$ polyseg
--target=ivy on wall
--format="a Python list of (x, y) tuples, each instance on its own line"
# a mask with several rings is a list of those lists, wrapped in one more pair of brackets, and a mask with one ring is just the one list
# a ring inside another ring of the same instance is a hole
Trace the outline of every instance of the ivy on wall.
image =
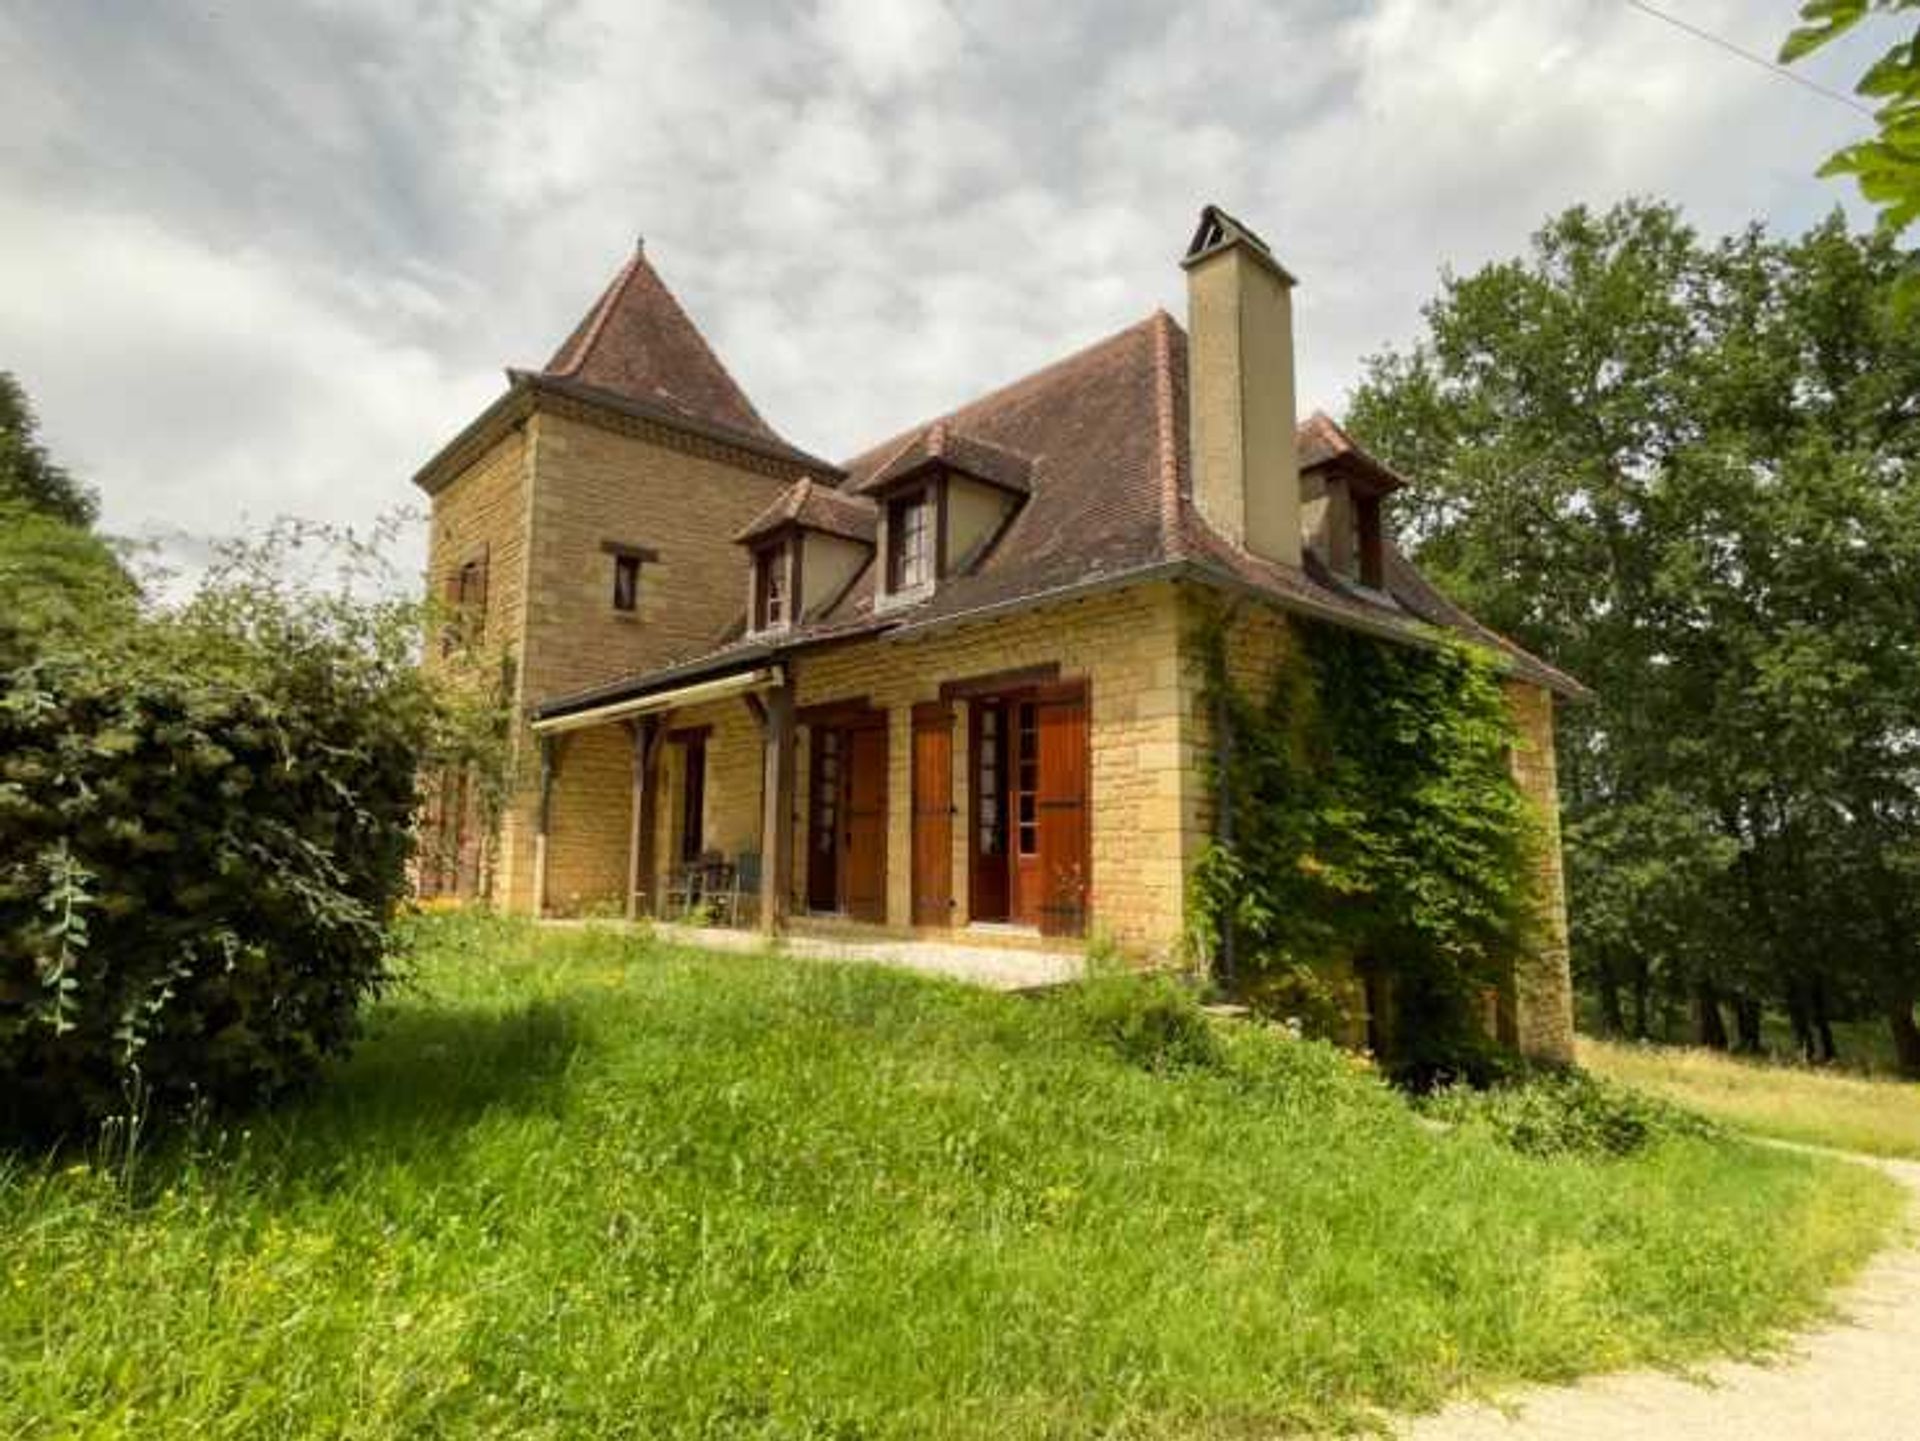
[(1537, 821), (1511, 775), (1510, 754), (1516, 737), (1498, 678), (1484, 657), (1460, 644), (1418, 649), (1308, 620), (1292, 624), (1290, 652), (1257, 694), (1236, 680), (1230, 658), (1231, 613), (1220, 612), (1202, 625), (1198, 638), (1216, 733), (1218, 826), (1193, 881), (1196, 946), (1250, 995), (1279, 982), (1298, 992), (1340, 965), (1391, 980), (1405, 1048), (1398, 1060), (1416, 1067), (1475, 1046), (1475, 1004), (1528, 947), (1534, 916)]

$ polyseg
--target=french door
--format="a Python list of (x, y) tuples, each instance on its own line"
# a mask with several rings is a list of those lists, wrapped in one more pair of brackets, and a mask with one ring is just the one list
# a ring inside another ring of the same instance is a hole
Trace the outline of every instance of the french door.
[(808, 847), (807, 900), (810, 910), (840, 912), (856, 919), (883, 923), (886, 911), (887, 738), (884, 713), (855, 713), (855, 719), (812, 728), (806, 843)]
[(1089, 893), (1088, 712), (1084, 686), (1071, 684), (977, 701), (970, 735), (973, 752), (973, 814), (970, 891), (975, 920), (1007, 920), (1054, 936), (1085, 933)]

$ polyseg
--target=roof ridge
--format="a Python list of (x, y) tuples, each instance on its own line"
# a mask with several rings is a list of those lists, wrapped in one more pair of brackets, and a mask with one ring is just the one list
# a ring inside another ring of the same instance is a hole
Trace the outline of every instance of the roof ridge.
[(737, 379), (708, 341), (703, 331), (693, 320), (672, 290), (645, 259), (644, 252), (637, 252), (633, 260), (653, 273), (656, 283), (666, 302), (685, 324), (695, 342), (734, 391), (739, 401), (753, 421), (770, 434), (783, 440), (760, 413)]
[(624, 264), (614, 279), (602, 293), (586, 332), (580, 338), (566, 364), (556, 369), (549, 367), (549, 372), (570, 378), (576, 377), (604, 331), (606, 324), (636, 274), (641, 253), (637, 251)]
[(1160, 494), (1163, 541), (1170, 553), (1177, 555), (1185, 551), (1184, 537), (1179, 523), (1180, 501), (1178, 481), (1177, 427), (1172, 337), (1174, 322), (1164, 308), (1156, 308), (1152, 316), (1154, 341), (1155, 418), (1158, 444)]
[(1001, 402), (1013, 395), (1049, 379), (1058, 371), (1139, 332), (1155, 323), (1155, 314), (1150, 315), (1090, 342), (1026, 374), (973, 397), (965, 402), (940, 413), (930, 420), (924, 420), (858, 453), (843, 464), (848, 470), (855, 469), (854, 462), (865, 459), (888, 446), (893, 447), (889, 463), (912, 441), (941, 422), (957, 422), (962, 415), (982, 408), (991, 402)]

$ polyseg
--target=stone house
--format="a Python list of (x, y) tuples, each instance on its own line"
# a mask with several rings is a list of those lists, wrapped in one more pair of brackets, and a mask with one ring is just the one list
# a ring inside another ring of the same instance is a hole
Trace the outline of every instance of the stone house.
[(771, 430), (637, 249), (543, 370), (509, 370), (507, 390), (414, 477), (432, 499), (430, 580), (458, 618), (433, 658), (506, 687), (519, 777), (497, 826), (482, 826), (457, 777), (448, 780), (427, 823), (449, 842), (422, 882), (531, 914), (654, 913), (704, 858), (747, 880), (765, 927), (837, 925), (1004, 944), (1079, 944), (1094, 936), (1144, 958), (1179, 946), (1187, 876), (1211, 836), (1211, 728), (1194, 649), (1199, 615), (1230, 602), (1233, 664), (1250, 674), (1287, 662), (1290, 628), (1306, 617), (1414, 646), (1451, 632), (1486, 648), (1502, 670), (1520, 735), (1515, 774), (1549, 826), (1540, 953), (1518, 959), (1499, 1008), (1503, 1030), (1534, 1054), (1566, 1056), (1572, 1025), (1553, 747), (1553, 698), (1578, 684), (1475, 622), (1424, 581), (1390, 541), (1391, 496), (1404, 482), (1319, 412), (1296, 424), (1290, 276), (1252, 230), (1208, 206), (1185, 254), (1187, 328), (1162, 311), (836, 465), (800, 450)]

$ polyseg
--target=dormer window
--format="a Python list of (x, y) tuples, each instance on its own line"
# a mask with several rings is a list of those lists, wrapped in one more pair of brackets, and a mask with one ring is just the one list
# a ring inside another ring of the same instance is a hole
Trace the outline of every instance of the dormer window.
[(784, 628), (790, 619), (791, 603), (788, 567), (789, 553), (788, 543), (783, 542), (761, 550), (756, 557), (754, 596), (754, 630), (764, 631)]
[(895, 594), (929, 586), (934, 578), (934, 534), (930, 490), (922, 489), (892, 501), (889, 506), (887, 531), (888, 541), (888, 589)]

